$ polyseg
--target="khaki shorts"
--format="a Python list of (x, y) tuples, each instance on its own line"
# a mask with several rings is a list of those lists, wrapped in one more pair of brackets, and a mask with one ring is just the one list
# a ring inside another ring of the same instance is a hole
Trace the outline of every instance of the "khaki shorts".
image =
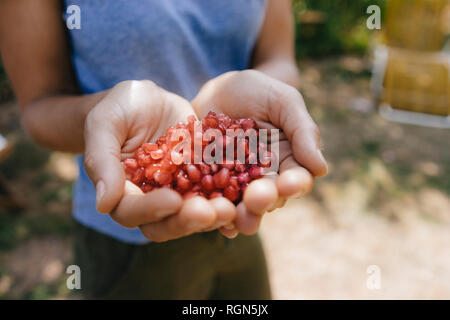
[(162, 243), (151, 243), (144, 245), (126, 244), (76, 223), (75, 250), (75, 263), (81, 268), (81, 292), (86, 298), (97, 299), (270, 299), (270, 290), (264, 253), (258, 236), (239, 236), (231, 240), (224, 237), (216, 231), (201, 233)]

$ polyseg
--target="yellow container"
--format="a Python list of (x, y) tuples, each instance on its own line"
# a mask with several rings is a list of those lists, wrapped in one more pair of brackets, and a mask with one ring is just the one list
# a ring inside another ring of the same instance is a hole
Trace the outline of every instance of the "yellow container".
[(417, 112), (446, 116), (450, 115), (450, 95), (449, 66), (448, 57), (440, 53), (435, 53), (408, 51), (397, 49), (390, 49), (389, 52), (384, 81), (384, 87), (382, 99), (383, 102), (389, 104), (392, 108)]
[(376, 54), (373, 83), (382, 105), (392, 110), (406, 111), (397, 116), (397, 120), (407, 113), (446, 117), (445, 122), (438, 125), (448, 127), (450, 123), (450, 52), (444, 50), (444, 46), (449, 34), (450, 24), (450, 0), (388, 0), (387, 5), (387, 15), (383, 35), (385, 46), (381, 46), (377, 49)]

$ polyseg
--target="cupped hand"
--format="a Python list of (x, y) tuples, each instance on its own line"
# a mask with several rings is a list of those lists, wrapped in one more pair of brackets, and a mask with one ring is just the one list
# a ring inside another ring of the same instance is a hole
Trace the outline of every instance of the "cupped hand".
[(295, 88), (255, 70), (245, 70), (226, 73), (206, 83), (191, 103), (199, 118), (203, 118), (210, 110), (226, 114), (233, 118), (254, 118), (259, 128), (271, 129), (276, 128), (281, 129), (279, 140), (279, 175), (266, 177), (252, 182), (246, 189), (243, 200), (237, 207), (237, 213), (235, 222), (219, 229), (223, 234), (229, 237), (235, 236), (239, 233), (252, 234), (257, 231), (263, 213), (274, 209), (283, 205), (287, 198), (303, 196), (311, 191), (314, 181), (314, 177), (321, 177), (327, 174), (327, 165), (320, 149), (320, 140), (318, 127), (311, 118), (305, 106), (302, 96)]
[(177, 238), (201, 231), (216, 229), (229, 224), (235, 219), (236, 207), (228, 200), (224, 198), (209, 200), (197, 197), (184, 201), (177, 191), (166, 188), (155, 190), (145, 194), (135, 185), (126, 179), (121, 161), (131, 156), (139, 146), (145, 142), (153, 141), (164, 134), (168, 127), (185, 120), (190, 115), (196, 115), (190, 103), (181, 97), (166, 91), (149, 81), (124, 81), (112, 88), (102, 100), (87, 115), (84, 128), (85, 148), (85, 167), (88, 175), (96, 186), (98, 212), (109, 213), (114, 220), (123, 226), (130, 228), (138, 227), (148, 239), (159, 242)]

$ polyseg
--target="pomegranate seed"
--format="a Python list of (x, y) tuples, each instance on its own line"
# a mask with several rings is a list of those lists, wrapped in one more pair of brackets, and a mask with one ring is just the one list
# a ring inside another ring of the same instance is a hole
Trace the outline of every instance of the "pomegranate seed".
[(135, 172), (132, 177), (131, 181), (136, 184), (137, 184), (141, 181), (144, 176), (144, 169), (141, 168), (136, 171)]
[[(240, 129), (245, 130), (256, 129), (256, 122), (251, 119), (240, 119), (234, 120), (223, 114), (218, 115), (211, 111), (202, 121), (203, 132), (194, 131), (196, 116), (189, 116), (187, 123), (178, 123), (174, 126), (167, 128), (165, 135), (158, 138), (155, 143), (145, 143), (137, 149), (133, 157), (124, 160), (123, 165), (126, 176), (144, 192), (149, 192), (157, 188), (169, 188), (174, 189), (181, 193), (185, 199), (195, 196), (202, 196), (210, 199), (223, 196), (236, 203), (241, 200), (244, 190), (252, 180), (262, 177), (264, 168), (270, 166), (270, 161), (274, 161), (273, 155), (264, 143), (258, 143), (256, 153), (254, 149), (249, 155), (249, 136), (236, 138), (226, 135), (222, 137), (220, 141), (223, 145), (217, 144), (216, 147), (223, 147), (222, 154), (226, 155), (226, 146), (234, 148), (234, 159), (227, 159), (224, 164), (211, 163), (206, 159), (194, 154), (194, 142), (200, 143), (203, 149), (211, 142), (204, 139), (204, 132), (210, 128), (220, 129), (225, 134), (227, 129), (236, 130)], [(182, 139), (172, 139), (176, 129), (187, 129), (193, 139), (191, 141), (191, 148), (187, 147), (177, 151), (175, 148)], [(183, 164), (185, 154), (194, 164)], [(258, 131), (251, 132), (258, 137)], [(258, 154), (262, 155), (258, 162)], [(212, 150), (214, 155), (217, 150)]]
[(188, 192), (183, 195), (183, 199), (187, 200), (188, 199), (192, 198), (198, 195), (198, 193), (191, 191)]
[(239, 189), (237, 189), (230, 185), (231, 186), (227, 186), (224, 190), (224, 193), (223, 193), (225, 197), (229, 199), (229, 200), (233, 202), (237, 200), (239, 197)]
[(230, 173), (228, 169), (226, 168), (222, 168), (219, 172), (214, 175), (214, 182), (217, 188), (225, 188), (228, 184), (230, 176)]
[(160, 166), (156, 166), (156, 165), (154, 166), (149, 166), (145, 168), (145, 177), (150, 180), (153, 179), (154, 175), (154, 173), (160, 169)]
[(161, 159), (164, 155), (164, 154), (163, 150), (159, 149), (158, 150), (152, 151), (150, 153), (151, 158), (155, 160)]
[(201, 179), (201, 173), (199, 169), (194, 165), (192, 164), (190, 164), (186, 166), (186, 170), (190, 180), (192, 181), (190, 182), (199, 182)]
[(256, 179), (261, 177), (263, 172), (262, 173), (262, 169), (256, 165), (254, 166), (252, 166), (249, 171), (249, 174), (251, 178)]
[(223, 194), (220, 192), (214, 191), (216, 192), (212, 192), (209, 197), (211, 199), (219, 197), (223, 197)]
[(224, 163), (223, 165), (222, 163), (222, 168), (225, 168), (229, 170), (233, 170), (235, 166), (235, 164), (233, 163)]
[(212, 176), (210, 175), (204, 175), (201, 181), (202, 185), (204, 191), (209, 192), (213, 191), (215, 186), (214, 184), (214, 180)]
[(148, 193), (148, 192), (152, 191), (153, 187), (151, 185), (147, 184), (144, 183), (141, 187), (141, 188), (144, 193)]
[(246, 169), (245, 165), (243, 164), (237, 163), (235, 167), (235, 171), (243, 173)]
[(232, 176), (232, 178), (231, 176), (229, 182), (230, 186), (231, 186), (236, 189), (239, 189), (239, 185), (238, 178), (236, 176)]
[(168, 173), (159, 170), (154, 173), (154, 177), (155, 181), (162, 185), (169, 184), (172, 180), (172, 176)]
[(142, 145), (142, 149), (146, 152), (144, 153), (151, 154), (149, 153), (158, 149), (158, 145), (154, 143), (145, 143)]
[(184, 192), (190, 190), (192, 187), (192, 185), (188, 178), (182, 175), (178, 175), (177, 178), (177, 187), (178, 187), (180, 191)]
[(124, 163), (126, 169), (132, 171), (130, 172), (134, 172), (134, 170), (138, 168), (138, 164), (136, 160), (137, 159), (130, 158), (125, 160)]
[(200, 163), (199, 165), (201, 173), (204, 175), (206, 175), (210, 174), (211, 170), (211, 167), (208, 165), (204, 163)]
[(212, 163), (210, 166), (212, 172), (214, 173), (218, 171), (219, 169), (218, 165), (216, 163)]
[(252, 119), (242, 119), (240, 122), (241, 125), (244, 131), (246, 131), (248, 129), (252, 129), (256, 128), (256, 124), (254, 120)]

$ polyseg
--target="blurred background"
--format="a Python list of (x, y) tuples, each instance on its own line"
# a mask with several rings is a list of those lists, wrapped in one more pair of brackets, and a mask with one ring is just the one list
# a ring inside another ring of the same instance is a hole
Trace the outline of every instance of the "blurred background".
[[(450, 18), (450, 0), (294, 0), (294, 12), (296, 19), (296, 49), (302, 77), (300, 90), (313, 117), (321, 129), (324, 152), (330, 167), (330, 175), (317, 181), (313, 193), (305, 198), (288, 202), (286, 207), (267, 215), (263, 220), (261, 231), (267, 255), (274, 298), (279, 299), (432, 299), (450, 299), (450, 134), (448, 129), (436, 128), (448, 125), (450, 103), (448, 25)], [(77, 171), (72, 155), (44, 150), (35, 145), (21, 129), (18, 112), (13, 96), (0, 61), (0, 299), (61, 299), (78, 297), (66, 288), (66, 268), (72, 262), (71, 231), (71, 190)], [(375, 11), (367, 13), (369, 5), (377, 5), (380, 10), (381, 30), (369, 30), (367, 21)], [(366, 283), (370, 276), (370, 265), (379, 271), (380, 286), (377, 290)], [(379, 105), (387, 111), (381, 117)]]

